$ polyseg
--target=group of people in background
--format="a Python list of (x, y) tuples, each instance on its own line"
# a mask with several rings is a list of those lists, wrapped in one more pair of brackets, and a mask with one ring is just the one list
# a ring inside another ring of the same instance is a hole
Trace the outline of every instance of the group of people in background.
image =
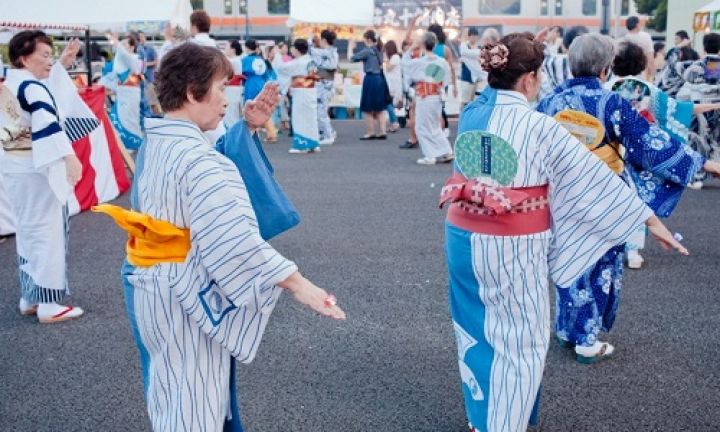
[[(702, 40), (706, 57), (700, 58), (689, 46), (687, 32), (677, 32), (675, 45), (659, 63), (663, 47), (654, 44), (636, 17), (627, 19), (628, 34), (618, 42), (582, 27), (545, 29), (537, 34), (466, 30), (459, 45), (459, 70), (443, 29), (435, 23), (419, 35), (412, 24), (398, 50), (397, 41), (382, 42), (374, 29), (363, 33), (363, 48), (350, 43), (349, 61), (362, 62), (364, 75), (360, 105), (368, 131), (359, 140), (382, 140), (400, 128), (399, 110), (406, 118), (408, 137), (401, 149), (421, 148), (418, 165), (454, 162), (452, 174), (441, 193), (441, 205), (449, 205), (445, 234), (450, 283), (450, 306), (458, 351), (458, 362), (468, 420), (473, 431), (525, 430), (536, 418), (550, 333), (549, 278), (557, 292), (553, 336), (583, 364), (606, 360), (616, 349), (601, 336), (613, 327), (623, 282), (623, 259), (634, 269), (642, 266), (641, 250), (648, 232), (666, 248), (689, 253), (659, 219), (670, 217), (686, 188), (708, 174), (720, 176), (720, 164), (689, 146), (693, 116), (711, 115), (720, 109), (719, 103), (677, 100), (685, 84), (717, 84), (720, 79), (720, 35), (709, 34)], [(103, 79), (111, 90), (136, 79), (142, 90), (141, 112), (146, 112), (146, 136), (139, 150), (131, 211), (107, 206), (100, 208), (131, 234), (122, 273), (131, 319), (142, 360), (149, 414), (154, 428), (179, 430), (186, 423), (203, 430), (241, 430), (236, 398), (234, 357), (249, 363), (282, 289), (320, 314), (336, 319), (346, 318), (336, 299), (300, 275), (297, 266), (274, 250), (266, 240), (296, 224), (292, 206), (274, 182), (256, 132), (264, 129), (266, 143), (277, 141), (278, 124), (292, 134), (291, 154), (315, 153), (339, 139), (329, 115), (339, 61), (335, 32), (328, 28), (315, 37), (263, 48), (256, 40), (230, 41), (223, 53), (210, 35), (210, 19), (204, 11), (192, 13), (190, 34), (167, 27), (163, 46), (156, 52), (141, 33), (121, 39), (110, 35), (115, 56)], [(20, 314), (37, 316), (42, 324), (82, 317), (83, 309), (66, 305), (67, 193), (81, 176), (80, 164), (62, 128), (55, 98), (43, 83), (52, 69), (52, 41), (43, 32), (21, 32), (10, 41), (10, 60), (17, 71), (6, 78), (4, 95), (17, 113), (3, 139), (3, 179), (18, 220), (17, 246), (21, 291)], [(451, 144), (445, 103), (448, 94), (459, 97), (462, 106), (455, 143)], [(266, 224), (282, 213), (284, 227), (270, 235)], [(267, 199), (266, 186), (278, 196), (269, 211), (257, 203)], [(242, 87), (242, 99), (229, 99), (226, 87)], [(147, 232), (171, 237), (161, 249)], [(79, 48), (75, 42), (62, 59), (70, 64)], [(237, 104), (235, 117), (228, 121), (227, 102)], [(148, 347), (151, 334), (163, 343)], [(158, 377), (173, 375), (172, 382), (157, 382)], [(162, 286), (161, 292), (145, 290), (145, 286)], [(216, 414), (196, 416), (196, 409)], [(262, 161), (247, 169), (248, 160)]]

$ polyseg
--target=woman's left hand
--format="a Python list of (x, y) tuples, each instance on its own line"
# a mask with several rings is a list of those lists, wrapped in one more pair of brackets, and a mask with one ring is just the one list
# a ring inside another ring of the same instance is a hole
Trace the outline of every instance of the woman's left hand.
[(256, 98), (246, 103), (243, 109), (243, 117), (247, 123), (250, 129), (255, 129), (261, 127), (267, 123), (276, 107), (280, 101), (279, 88), (277, 82), (267, 82)]
[(72, 38), (69, 42), (63, 51), (59, 59), (60, 63), (67, 69), (72, 65), (77, 55), (81, 48), (82, 44), (78, 38)]

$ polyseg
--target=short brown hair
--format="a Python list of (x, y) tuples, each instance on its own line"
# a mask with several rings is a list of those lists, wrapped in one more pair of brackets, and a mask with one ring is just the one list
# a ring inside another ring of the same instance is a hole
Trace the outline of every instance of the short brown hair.
[(197, 101), (203, 100), (207, 95), (214, 81), (222, 77), (230, 78), (233, 74), (232, 66), (225, 56), (216, 48), (201, 46), (191, 42), (187, 42), (172, 50), (163, 57), (161, 66), (156, 76), (156, 91), (161, 106), (164, 111), (173, 111), (181, 108), (188, 100), (187, 95), (189, 91)]
[[(512, 90), (515, 86), (522, 75), (529, 72), (537, 72), (541, 67), (545, 58), (544, 53), (544, 47), (542, 43), (534, 40), (534, 36), (530, 33), (512, 33), (502, 38), (498, 43), (506, 47), (508, 52), (506, 63), (499, 68), (493, 68), (487, 62), (483, 61), (483, 67), (488, 73), (488, 84), (495, 89), (508, 90)], [(496, 45), (491, 43), (482, 50), (485, 51)]]
[(190, 24), (196, 27), (199, 32), (204, 33), (209, 33), (211, 26), (211, 20), (208, 14), (203, 10), (195, 10), (190, 16)]
[(25, 30), (14, 35), (9, 42), (9, 58), (12, 65), (17, 68), (24, 68), (21, 58), (30, 55), (36, 50), (38, 43), (43, 43), (53, 47), (53, 41), (44, 32), (36, 30)]

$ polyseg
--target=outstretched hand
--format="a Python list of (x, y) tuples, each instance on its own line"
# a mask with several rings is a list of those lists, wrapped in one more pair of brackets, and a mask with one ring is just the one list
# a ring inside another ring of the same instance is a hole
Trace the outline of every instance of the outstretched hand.
[(310, 281), (302, 276), (299, 272), (295, 272), (286, 279), (277, 285), (286, 289), (292, 293), (296, 301), (307, 306), (323, 316), (329, 317), (338, 320), (342, 320), (346, 319), (346, 313), (337, 305), (334, 297), (329, 295), (326, 291), (318, 287)]
[(63, 51), (59, 59), (64, 68), (69, 68), (73, 63), (77, 55), (81, 48), (82, 44), (78, 38), (72, 38), (69, 42)]
[(243, 117), (251, 129), (262, 127), (271, 117), (273, 112), (280, 101), (279, 86), (276, 82), (267, 82), (256, 98), (246, 103), (243, 109)]
[(683, 255), (689, 255), (689, 251), (676, 239), (659, 219), (654, 215), (646, 222), (651, 235), (658, 241), (663, 249), (668, 250), (673, 249)]
[(535, 35), (535, 41), (543, 43), (545, 41), (550, 30), (550, 27), (546, 27), (542, 29)]

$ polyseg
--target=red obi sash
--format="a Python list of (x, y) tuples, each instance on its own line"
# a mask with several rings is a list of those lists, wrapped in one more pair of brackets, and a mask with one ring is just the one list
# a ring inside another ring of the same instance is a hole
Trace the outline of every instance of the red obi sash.
[(418, 96), (424, 98), (428, 96), (435, 95), (440, 95), (440, 88), (442, 87), (442, 83), (437, 83), (420, 81), (415, 84), (415, 89)]
[(226, 85), (231, 86), (242, 86), (246, 78), (244, 75), (240, 74), (241, 75), (234, 75), (231, 79), (227, 81)]
[(491, 186), (474, 179), (470, 180), (455, 172), (448, 180), (442, 190), (439, 206), (442, 208), (447, 202), (451, 202), (451, 206), (448, 212), (447, 221), (458, 227), (471, 232), (491, 235), (506, 236), (526, 235), (545, 231), (551, 228), (551, 217), (548, 198), (548, 185), (523, 188), (507, 188)]

